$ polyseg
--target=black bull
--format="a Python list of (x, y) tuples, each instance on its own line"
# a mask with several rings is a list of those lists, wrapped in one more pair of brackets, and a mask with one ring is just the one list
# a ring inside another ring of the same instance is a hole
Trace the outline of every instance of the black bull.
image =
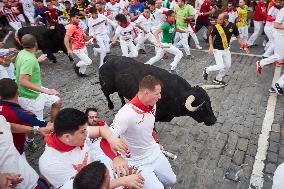
[[(62, 51), (66, 54), (67, 54), (67, 50), (64, 44), (64, 39), (66, 31), (65, 27), (60, 24), (56, 24), (53, 29), (51, 29), (46, 26), (36, 26), (24, 27), (20, 29), (19, 29), (17, 37), (19, 37), (18, 38), (17, 42), (21, 44), (21, 40), (20, 39), (26, 34), (30, 34), (34, 35), (37, 41), (38, 47), (38, 49), (42, 51), (45, 54), (47, 54), (47, 58), (55, 63), (57, 62), (56, 57), (52, 54), (55, 53), (59, 53), (57, 52)], [(69, 56), (69, 61), (73, 61), (72, 57)]]
[(135, 96), (138, 90), (139, 83), (145, 75), (152, 75), (159, 79), (163, 84), (161, 95), (161, 99), (157, 102), (157, 108), (156, 121), (167, 122), (171, 121), (174, 117), (185, 116), (190, 116), (199, 123), (203, 122), (207, 125), (213, 125), (217, 120), (212, 110), (210, 98), (204, 89), (198, 86), (193, 87), (185, 80), (177, 75), (173, 75), (165, 70), (154, 66), (146, 65), (129, 58), (118, 56), (110, 55), (105, 57), (104, 64), (99, 71), (99, 77), (101, 88), (107, 99), (109, 108), (113, 109), (114, 105), (110, 99), (109, 95), (117, 91), (123, 105), (125, 104), (124, 97), (130, 100)]

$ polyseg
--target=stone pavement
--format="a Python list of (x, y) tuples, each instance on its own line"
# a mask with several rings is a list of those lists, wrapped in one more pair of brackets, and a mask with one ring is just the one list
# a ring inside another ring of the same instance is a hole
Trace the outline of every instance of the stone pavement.
[[(272, 81), (274, 66), (268, 66), (261, 76), (257, 75), (255, 63), (258, 58), (248, 56), (232, 55), (232, 67), (224, 80), (229, 83), (225, 88), (209, 90), (208, 93), (211, 99), (213, 109), (218, 120), (214, 126), (207, 126), (198, 123), (189, 117), (174, 118), (170, 123), (157, 123), (158, 138), (167, 151), (177, 154), (178, 158), (171, 163), (178, 179), (174, 189), (244, 189), (248, 188), (252, 169), (257, 148), (258, 136), (260, 132), (269, 94), (268, 90)], [(106, 100), (100, 89), (98, 78), (98, 58), (94, 58), (94, 64), (90, 66), (88, 71), (89, 77), (85, 78), (78, 78), (73, 71), (72, 66), (65, 55), (58, 54), (58, 63), (54, 64), (47, 61), (41, 65), (44, 86), (57, 89), (60, 93), (60, 97), (64, 100), (65, 107), (74, 107), (84, 111), (87, 107), (97, 107), (100, 113), (101, 118), (109, 123), (120, 107), (120, 101), (116, 93), (112, 96), (115, 106), (114, 111), (108, 110)], [(265, 189), (271, 188), (271, 180), (273, 172), (278, 164), (284, 161), (284, 132), (281, 128), (283, 123), (283, 97), (278, 98), (276, 115), (271, 133), (269, 150), (265, 170)], [(178, 67), (179, 75), (187, 80), (190, 84), (195, 85), (203, 83), (210, 84), (216, 73), (210, 74), (209, 80), (205, 83), (202, 77), (202, 71), (204, 67), (215, 63), (213, 56), (209, 56), (206, 52), (198, 51), (191, 51), (194, 58), (188, 59), (184, 57)], [(42, 149), (34, 153), (27, 152), (28, 159), (36, 170), (38, 158), (43, 151), (43, 143), (40, 143)], [(142, 55), (137, 59), (144, 62), (154, 55), (154, 49), (147, 46), (148, 55)], [(173, 59), (171, 55), (169, 59), (158, 62), (154, 65), (169, 70), (169, 61)], [(113, 54), (120, 54), (120, 47), (114, 47)], [(262, 53), (258, 47), (252, 52)], [(237, 46), (235, 51), (239, 51)]]

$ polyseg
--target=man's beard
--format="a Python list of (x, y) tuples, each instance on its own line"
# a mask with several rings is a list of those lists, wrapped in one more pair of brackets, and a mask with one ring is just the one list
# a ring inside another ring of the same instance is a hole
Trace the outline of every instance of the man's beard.
[(98, 121), (92, 121), (94, 122), (89, 123), (91, 122), (88, 122), (88, 125), (91, 126), (97, 126), (98, 125)]

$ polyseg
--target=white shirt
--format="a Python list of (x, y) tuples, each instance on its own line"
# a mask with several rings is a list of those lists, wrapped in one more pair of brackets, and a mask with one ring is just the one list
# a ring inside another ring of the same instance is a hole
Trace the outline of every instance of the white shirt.
[(39, 160), (39, 168), (42, 175), (56, 188), (57, 188), (63, 185), (71, 179), (74, 178), (77, 173), (85, 166), (89, 163), (89, 156), (85, 147), (82, 150), (80, 147), (76, 147), (76, 148), (68, 152), (61, 152), (53, 148), (46, 145), (44, 153), (42, 155)]
[[(277, 15), (275, 22), (279, 23), (283, 25), (284, 25), (284, 8), (281, 8), (278, 14)], [(282, 35), (284, 35), (284, 29), (275, 29), (275, 31)]]
[(104, 15), (102, 14), (98, 14), (98, 16), (95, 20), (92, 16), (88, 19), (89, 35), (91, 36), (95, 35), (104, 35), (108, 33), (108, 30), (106, 28), (108, 25), (109, 22), (112, 26), (115, 26), (115, 23), (109, 19)]
[(137, 19), (134, 23), (139, 24), (142, 28), (148, 32), (150, 32), (151, 27), (152, 25), (151, 18), (148, 18), (148, 19), (142, 14), (141, 13)]
[(238, 14), (237, 10), (232, 10), (227, 12), (229, 17), (228, 21), (234, 23), (235, 23), (236, 19), (238, 18)]
[(132, 161), (140, 161), (140, 162), (152, 160), (157, 157), (159, 148), (159, 144), (156, 143), (152, 136), (155, 120), (156, 106), (154, 106), (153, 110), (149, 112), (145, 112), (132, 104), (128, 103), (121, 108), (116, 115), (114, 120), (111, 126), (112, 131), (115, 136), (120, 136), (121, 138), (126, 140), (129, 147), (130, 154), (130, 158), (124, 156), (127, 160)]
[[(279, 9), (278, 9), (274, 6), (272, 6), (268, 11), (267, 15), (272, 16), (270, 17), (276, 18), (278, 13), (279, 13)], [(273, 23), (275, 22), (272, 22), (266, 21), (266, 25), (264, 26), (269, 27), (273, 27)]]
[(120, 38), (119, 39), (123, 41), (130, 42), (134, 40), (135, 32), (134, 33), (135, 28), (135, 24), (134, 23), (130, 23), (126, 28), (124, 28), (118, 25), (116, 29), (115, 34), (115, 35)]
[(23, 9), (25, 12), (31, 12), (29, 11), (34, 12), (35, 10), (35, 8), (33, 4), (33, 0), (21, 0), (20, 3), (22, 3)]
[(113, 6), (109, 1), (107, 4), (106, 2), (105, 8), (108, 12), (109, 11), (112, 16), (113, 19), (115, 19), (115, 16), (120, 13), (120, 12), (122, 8), (121, 6), (123, 5), (119, 3), (115, 3)]
[(151, 18), (150, 16), (152, 24), (151, 30), (153, 33), (164, 23), (166, 19), (166, 15), (162, 13), (164, 13), (164, 11), (168, 11), (169, 9), (162, 7), (160, 9), (156, 8), (151, 14)]
[(39, 177), (37, 173), (19, 153), (16, 149), (13, 142), (13, 139), (11, 131), (11, 127), (10, 125), (2, 115), (0, 115), (0, 165), (0, 169), (1, 173), (14, 173), (21, 174), (21, 177), (25, 179), (21, 182), (21, 183), (17, 185), (16, 189), (32, 189), (36, 187), (37, 186), (37, 182)]
[(272, 189), (283, 189), (284, 187), (284, 163), (283, 163), (279, 165), (274, 173), (273, 180), (273, 182)]

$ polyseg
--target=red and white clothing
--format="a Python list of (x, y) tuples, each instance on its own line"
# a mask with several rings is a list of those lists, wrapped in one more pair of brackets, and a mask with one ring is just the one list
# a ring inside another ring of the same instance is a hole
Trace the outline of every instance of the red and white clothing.
[(72, 44), (72, 49), (74, 53), (80, 60), (76, 65), (78, 68), (79, 66), (79, 71), (82, 75), (83, 74), (86, 72), (87, 66), (91, 64), (92, 62), (92, 61), (88, 56), (88, 52), (84, 42), (84, 38), (86, 35), (82, 28), (77, 24), (75, 23), (71, 23), (69, 26), (69, 27), (66, 32), (66, 35), (70, 37), (70, 40)]
[(45, 138), (46, 145), (45, 150), (39, 159), (39, 169), (41, 173), (49, 182), (53, 187), (57, 188), (63, 185), (70, 180), (85, 166), (89, 163), (89, 156), (87, 151), (85, 147), (75, 147), (67, 145), (61, 142), (57, 137), (55, 133), (54, 133), (46, 137)]
[(129, 157), (128, 155), (123, 157), (128, 161), (130, 165), (139, 167), (145, 180), (143, 189), (164, 189), (164, 185), (166, 186), (174, 184), (176, 181), (176, 177), (172, 169), (170, 164), (167, 159), (162, 153), (159, 146), (153, 138), (152, 133), (154, 127), (156, 110), (156, 106), (150, 106), (148, 107), (142, 104), (137, 95), (128, 103), (121, 108), (116, 115), (114, 120), (111, 126), (112, 131), (115, 136), (119, 136), (123, 139), (127, 141), (130, 153)]
[[(120, 44), (122, 52), (122, 56), (129, 57), (136, 57), (138, 56), (138, 52), (136, 47), (134, 44), (134, 39), (137, 34), (136, 33), (135, 25), (136, 24), (127, 22), (127, 23), (122, 26), (118, 25), (115, 31), (115, 36), (119, 38), (120, 40)], [(130, 54), (129, 52), (130, 50)]]
[[(274, 50), (274, 54), (270, 56), (267, 58), (261, 60), (260, 62), (260, 66), (262, 67), (266, 65), (270, 64), (276, 61), (278, 61), (284, 58), (284, 42), (283, 44), (284, 38), (284, 29), (278, 29), (274, 28), (274, 39), (278, 39), (274, 41), (275, 46)], [(280, 24), (284, 25), (284, 8), (282, 8), (277, 15), (275, 22)], [(284, 88), (284, 77), (282, 76), (277, 83), (281, 83), (280, 87)]]
[(119, 14), (122, 8), (121, 4), (116, 2), (113, 4), (109, 2), (107, 4), (106, 2), (105, 8), (109, 13), (110, 11), (110, 15), (111, 13), (113, 20), (117, 14)]
[(98, 14), (98, 16), (95, 20), (92, 16), (88, 19), (89, 35), (90, 36), (94, 36), (99, 46), (99, 48), (94, 47), (93, 49), (94, 51), (95, 57), (99, 52), (100, 56), (100, 67), (101, 65), (102, 67), (104, 58), (109, 51), (110, 53), (110, 47), (109, 42), (110, 44), (110, 39), (108, 35), (108, 31), (106, 28), (108, 25), (109, 24), (115, 27), (115, 23), (111, 20), (106, 17), (106, 16), (102, 14)]
[(264, 57), (268, 57), (272, 55), (274, 51), (274, 39), (273, 35), (274, 33), (274, 29), (273, 24), (276, 18), (279, 11), (279, 9), (274, 6), (272, 6), (268, 11), (267, 16), (266, 23), (264, 27), (264, 31), (269, 40), (265, 47), (265, 53), (263, 55)]
[(237, 9), (234, 9), (230, 10), (226, 9), (222, 11), (224, 12), (222, 13), (227, 13), (229, 17), (229, 20), (227, 21), (234, 23), (235, 23), (236, 19), (238, 18), (238, 14)]
[(258, 37), (263, 33), (264, 23), (266, 21), (267, 11), (266, 7), (266, 3), (263, 3), (259, 2), (256, 6), (253, 18), (254, 24), (254, 32), (250, 37), (247, 43), (248, 46), (250, 46), (254, 45), (255, 42)]
[(4, 6), (2, 10), (0, 10), (0, 14), (2, 14), (6, 16), (7, 21), (8, 21), (10, 26), (17, 31), (16, 32), (17, 34), (17, 32), (22, 26), (22, 25), (18, 17), (17, 16), (16, 12), (15, 14), (16, 9), (12, 7), (10, 7)]
[(10, 125), (2, 115), (0, 115), (0, 152), (1, 156), (0, 161), (0, 171), (3, 173), (14, 173), (21, 174), (21, 177), (25, 179), (15, 187), (17, 188), (15, 189), (34, 189), (37, 185), (37, 184), (39, 177), (37, 173), (19, 153), (16, 149), (13, 142), (13, 139), (11, 131), (11, 127)]
[(34, 24), (35, 22), (34, 16), (35, 14), (35, 8), (33, 4), (33, 0), (20, 0), (21, 3), (23, 8), (23, 11), (26, 16), (31, 24)]
[(151, 18), (152, 25), (151, 28), (151, 32), (153, 33), (164, 23), (166, 19), (166, 15), (165, 15), (166, 13), (169, 9), (162, 7), (160, 8), (155, 8), (155, 9), (151, 14), (150, 18)]
[(137, 40), (137, 46), (136, 44), (137, 50), (141, 49), (145, 42), (147, 40), (153, 44), (157, 43), (156, 42), (156, 40), (153, 34), (149, 31), (151, 31), (152, 24), (153, 25), (151, 17), (147, 18), (143, 15), (145, 14), (141, 14), (134, 22), (135, 24), (139, 24), (146, 32), (145, 34), (145, 32), (141, 30), (138, 35)]

